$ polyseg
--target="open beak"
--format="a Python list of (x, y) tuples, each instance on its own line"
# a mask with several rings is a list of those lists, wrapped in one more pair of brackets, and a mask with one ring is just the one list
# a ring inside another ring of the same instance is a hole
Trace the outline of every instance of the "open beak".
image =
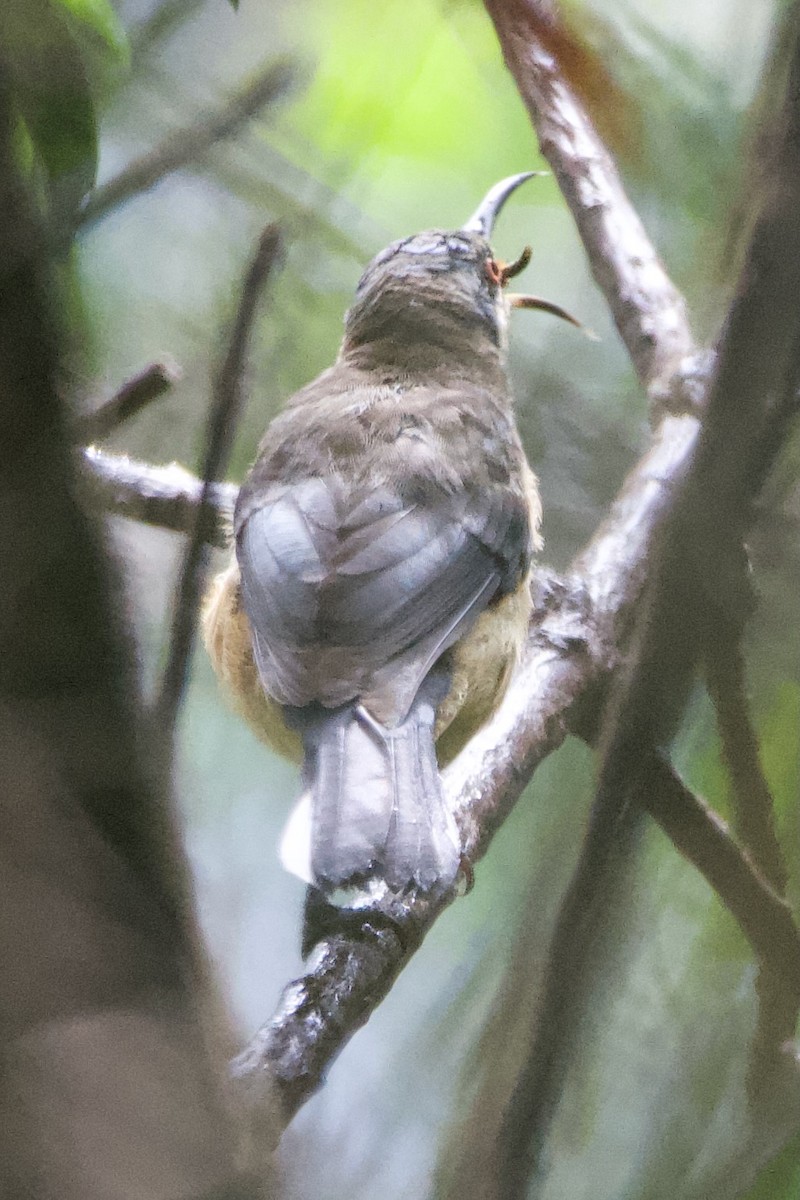
[(584, 325), (564, 308), (543, 298), (527, 294), (509, 293), (506, 298), (511, 308), (535, 309), (546, 312), (568, 322), (580, 330), (591, 340), (598, 341), (598, 336), (590, 329)]
[[(462, 228), (466, 232), (476, 232), (489, 240), (497, 217), (507, 199), (522, 183), (533, 177), (547, 175), (549, 172), (533, 171), (510, 176), (500, 181), (489, 190), (475, 212)], [(536, 309), (554, 315), (568, 322), (594, 340), (599, 340), (595, 334), (561, 306), (534, 295), (508, 293), (507, 298), (510, 307)], [(504, 264), (491, 257), (487, 263), (487, 271), (491, 280), (500, 287), (506, 287), (510, 279), (521, 272), (530, 263), (531, 249), (527, 246), (514, 263)]]

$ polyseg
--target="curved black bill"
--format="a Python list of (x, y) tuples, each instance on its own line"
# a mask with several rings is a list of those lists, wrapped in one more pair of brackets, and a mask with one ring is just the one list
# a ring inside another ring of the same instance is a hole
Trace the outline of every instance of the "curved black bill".
[(509, 196), (525, 181), (535, 176), (547, 175), (547, 172), (532, 171), (522, 173), (508, 177), (500, 181), (491, 188), (469, 220), (461, 227), (464, 232), (476, 232), (488, 239), (491, 234), (496, 218)]

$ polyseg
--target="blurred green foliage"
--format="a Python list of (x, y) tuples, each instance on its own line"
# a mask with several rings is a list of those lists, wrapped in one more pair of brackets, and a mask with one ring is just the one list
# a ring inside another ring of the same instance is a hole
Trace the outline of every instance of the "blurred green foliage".
[[(20, 150), (57, 226), (74, 223), (98, 165), (101, 182), (227, 97), (281, 54), (290, 54), (306, 77), (302, 90), (78, 237), (76, 266), (81, 302), (67, 307), (81, 405), (99, 400), (147, 361), (168, 351), (185, 367), (181, 385), (112, 439), (111, 446), (156, 461), (198, 463), (210, 378), (244, 264), (260, 227), (277, 218), (290, 248), (257, 337), (249, 383), (251, 400), (231, 468), (240, 477), (268, 420), (292, 391), (330, 363), (337, 350), (342, 317), (363, 264), (386, 241), (424, 227), (460, 225), (490, 183), (505, 174), (543, 164), (481, 4), (427, 0), (285, 0), (268, 4), (202, 0), (4, 0), (0, 24), (20, 117)], [(464, 1130), (478, 1164), (494, 1113), (469, 1110), (482, 1081), (502, 1095), (535, 997), (559, 898), (574, 863), (592, 789), (592, 757), (571, 741), (545, 764), (478, 871), (476, 889), (443, 917), (382, 1008), (341, 1056), (324, 1091), (302, 1111), (283, 1141), (287, 1196), (361, 1200), (450, 1195), (478, 1196), (464, 1177)], [(734, 1166), (753, 1133), (745, 1095), (748, 1038), (753, 1030), (755, 966), (738, 929), (704, 883), (656, 830), (650, 830), (631, 867), (611, 921), (608, 962), (578, 1046), (550, 1142), (545, 1200), (749, 1196), (751, 1200), (788, 1200), (798, 1195), (798, 1146), (776, 1116), (760, 1180)], [(715, 0), (699, 5), (600, 1), (570, 5), (571, 19), (603, 56), (639, 116), (642, 141), (625, 179), (671, 272), (687, 294), (698, 333), (711, 336), (722, 318), (736, 267), (730, 240), (742, 200), (748, 123), (775, 12), (774, 5)], [(535, 247), (530, 287), (568, 307), (603, 336), (598, 346), (543, 316), (514, 315), (511, 361), (523, 437), (543, 486), (547, 562), (563, 568), (596, 526), (646, 439), (646, 408), (552, 179), (515, 196), (498, 229), (498, 252), (510, 258), (528, 241)], [(242, 1037), (270, 1015), (280, 987), (297, 972), (301, 887), (276, 865), (275, 844), (296, 782), (292, 769), (272, 758), (223, 706), (206, 663), (199, 658), (183, 726), (181, 794), (201, 913)], [(754, 528), (752, 553), (762, 600), (748, 635), (754, 709), (791, 875), (790, 898), (800, 903), (800, 658), (797, 637), (800, 511), (796, 445), (777, 473)], [(158, 672), (178, 540), (119, 524), (116, 529), (147, 687)], [(677, 743), (676, 758), (690, 785), (726, 814), (728, 784), (707, 699), (697, 691)]]
[(97, 163), (97, 132), (96, 111), (116, 76), (128, 64), (128, 38), (108, 0), (8, 0), (0, 10), (0, 35), (11, 73), (12, 96), (19, 115), (22, 162), (31, 176), (41, 175), (45, 183), (44, 202), (53, 220), (67, 225), (73, 218), (77, 207), (94, 182)]

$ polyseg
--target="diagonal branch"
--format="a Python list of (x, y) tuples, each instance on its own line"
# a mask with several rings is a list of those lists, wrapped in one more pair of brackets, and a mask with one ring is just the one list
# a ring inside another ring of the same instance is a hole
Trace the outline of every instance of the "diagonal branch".
[[(582, 575), (549, 589), (538, 605), (527, 653), (495, 718), (481, 730), (444, 774), (446, 799), (457, 815), (467, 856), (474, 862), (485, 853), (494, 834), (522, 792), (537, 765), (563, 741), (573, 724), (583, 720), (588, 695), (597, 697), (619, 660), (618, 632), (629, 624), (638, 601), (648, 553), (664, 507), (670, 504), (674, 485), (698, 429), (695, 418), (669, 418), (664, 423), (652, 450), (633, 471), (608, 520), (581, 559)], [(273, 1103), (277, 1089), (286, 1121), (319, 1085), (330, 1062), (373, 1011), (446, 903), (435, 906), (419, 897), (392, 914), (394, 931), (366, 928), (361, 935), (340, 934), (317, 944), (306, 975), (288, 986), (272, 1021), (263, 1028), (235, 1064), (235, 1076), (251, 1122), (251, 1137), (257, 1141), (261, 1113)]]
[(653, 401), (679, 410), (688, 408), (697, 399), (696, 365), (686, 362), (696, 353), (683, 298), (669, 278), (626, 194), (616, 166), (581, 103), (566, 81), (551, 47), (557, 7), (549, 0), (485, 0), (485, 6), (493, 22), (505, 58), (539, 138), (542, 153), (551, 165), (584, 244), (595, 280), (603, 293), (640, 380)]
[(79, 215), (78, 228), (84, 229), (100, 221), (117, 207), (151, 188), (165, 177), (201, 158), (214, 144), (231, 137), (261, 110), (286, 93), (295, 81), (295, 71), (287, 61), (280, 59), (269, 64), (247, 85), (234, 95), (219, 109), (206, 115), (191, 125), (168, 135), (161, 144), (131, 163), (116, 176), (98, 187), (90, 194)]
[(793, 992), (800, 1006), (800, 935), (787, 902), (774, 890), (746, 852), (742, 852), (723, 821), (698, 797), (693, 794), (664, 759), (655, 753), (647, 763), (642, 778), (641, 803), (686, 859), (696, 867), (716, 892), (738, 924), (760, 963), (775, 971), (786, 988)]
[[(706, 682), (713, 702), (725, 760), (730, 778), (735, 829), (764, 877), (781, 897), (785, 895), (788, 881), (787, 865), (775, 829), (773, 797), (761, 763), (759, 741), (748, 710), (744, 656), (741, 644), (741, 623), (720, 612), (716, 622), (716, 636), (706, 655)], [(752, 1044), (749, 1086), (752, 1097), (756, 1100), (773, 1072), (782, 1045), (794, 1035), (800, 1003), (800, 992), (776, 972), (769, 959), (762, 956), (756, 986), (758, 997), (758, 1021)]]
[(151, 363), (136, 375), (126, 381), (114, 395), (92, 411), (81, 416), (78, 421), (76, 440), (89, 443), (103, 439), (147, 406), (170, 390), (181, 377), (180, 368), (172, 361), (165, 360)]

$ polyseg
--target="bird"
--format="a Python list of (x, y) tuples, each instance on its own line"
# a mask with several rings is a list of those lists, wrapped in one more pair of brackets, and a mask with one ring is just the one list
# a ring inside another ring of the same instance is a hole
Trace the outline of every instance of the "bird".
[(466, 868), (458, 828), (443, 795), (441, 771), (497, 709), (525, 642), (532, 609), (530, 581), (534, 556), (541, 546), (539, 488), (517, 430), (507, 369), (508, 317), (512, 307), (539, 308), (579, 325), (568, 312), (541, 297), (508, 293), (507, 284), (531, 259), (529, 247), (510, 265), (498, 259), (489, 245), (494, 223), (508, 197), (537, 172), (523, 172), (494, 184), (469, 220), (456, 230), (432, 229), (391, 243), (367, 264), (345, 317), (343, 341), (335, 363), (291, 397), (267, 429), (235, 504), (232, 560), (213, 582), (203, 610), (204, 640), (217, 674), (234, 707), (273, 750), (301, 762), (303, 792), (283, 838), (283, 863), (331, 902), (346, 904), (381, 888), (401, 897), (415, 891), (437, 896), (452, 890)]

